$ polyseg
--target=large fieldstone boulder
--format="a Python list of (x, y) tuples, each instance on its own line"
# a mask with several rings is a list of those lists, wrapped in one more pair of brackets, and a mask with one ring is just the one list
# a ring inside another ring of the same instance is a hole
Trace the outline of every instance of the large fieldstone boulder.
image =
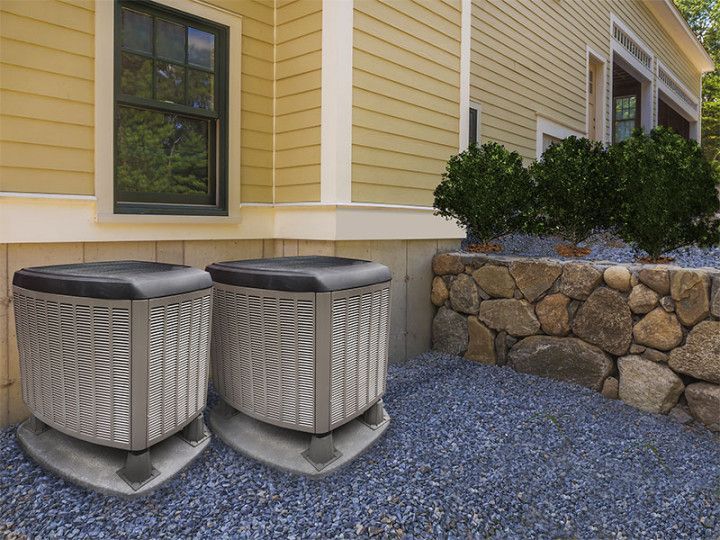
[(710, 315), (710, 302), (709, 295), (710, 281), (707, 274), (692, 270), (678, 270), (673, 273), (671, 281), (671, 295), (675, 303), (675, 310), (681, 323), (687, 326), (693, 326)]
[(682, 328), (674, 313), (669, 313), (660, 307), (657, 307), (638, 322), (633, 329), (633, 336), (636, 343), (650, 347), (662, 351), (668, 351), (678, 346), (682, 341), (683, 335)]
[(656, 363), (638, 356), (627, 356), (618, 359), (619, 381), (619, 398), (630, 405), (649, 412), (666, 414), (677, 404), (678, 400), (684, 389), (684, 385), (681, 379), (670, 369), (665, 365)]
[(495, 300), (485, 300), (480, 306), (478, 318), (489, 327), (497, 331), (504, 331), (513, 336), (527, 336), (535, 334), (540, 330), (540, 324), (535, 316), (533, 306), (528, 301), (513, 299), (499, 299)]
[(664, 268), (644, 268), (640, 270), (638, 275), (639, 281), (649, 287), (663, 296), (670, 294), (670, 279), (668, 270)]
[(535, 312), (543, 330), (547, 335), (564, 336), (570, 332), (570, 318), (568, 308), (570, 302), (570, 298), (561, 293), (547, 295), (536, 305)]
[(478, 320), (477, 317), (468, 317), (468, 324), (469, 340), (467, 352), (465, 354), (465, 358), (484, 364), (496, 364), (495, 339), (494, 333)]
[(563, 338), (547, 336), (532, 336), (519, 341), (510, 351), (508, 357), (510, 365), (517, 371), (574, 383), (600, 391), (606, 378), (610, 375), (613, 369), (613, 361), (608, 355), (598, 348), (575, 338)]
[(633, 287), (628, 299), (628, 304), (632, 312), (638, 314), (644, 314), (648, 313), (656, 307), (661, 296), (656, 291), (642, 284), (639, 284)]
[(436, 306), (442, 306), (448, 300), (449, 296), (449, 291), (446, 284), (444, 279), (439, 276), (435, 276), (432, 283), (431, 298), (431, 302)]
[(712, 281), (711, 304), (711, 312), (713, 316), (720, 318), (720, 276), (715, 276)]
[(442, 254), (438, 254), (433, 257), (432, 264), (432, 268), (435, 275), (459, 274), (463, 272), (465, 267), (459, 254), (455, 253), (444, 253)]
[(686, 387), (685, 394), (691, 414), (695, 418), (707, 426), (716, 431), (720, 431), (720, 385), (716, 385), (703, 382), (690, 384)]
[(509, 268), (510, 272), (522, 294), (529, 302), (533, 302), (548, 290), (562, 273), (562, 264), (552, 261), (544, 261), (522, 260), (511, 263)]
[(586, 300), (590, 295), (601, 283), (603, 279), (603, 274), (595, 268), (587, 264), (579, 263), (569, 263), (564, 266), (558, 289), (562, 293), (571, 298), (577, 300)]
[(476, 283), (468, 274), (460, 274), (452, 281), (449, 293), (450, 304), (455, 311), (468, 314), (477, 314), (480, 304), (480, 298)]
[(464, 354), (468, 346), (468, 322), (466, 317), (446, 307), (441, 307), (438, 311), (433, 320), (432, 329), (432, 342), (433, 350), (445, 353), (459, 356)]
[(608, 288), (603, 287), (595, 290), (578, 310), (572, 324), (573, 332), (582, 339), (616, 356), (621, 356), (627, 352), (631, 343), (632, 331), (632, 317), (629, 307), (621, 294)]
[(674, 349), (670, 354), (668, 364), (673, 370), (709, 382), (720, 384), (720, 321), (703, 321), (692, 329), (688, 335), (685, 346)]
[(487, 264), (473, 272), (472, 276), (475, 280), (480, 288), (487, 293), (490, 297), (499, 298), (513, 298), (515, 290), (515, 282), (507, 268), (503, 266)]
[(631, 274), (627, 267), (617, 265), (606, 268), (603, 274), (604, 281), (609, 287), (622, 292), (626, 292), (630, 290), (631, 286)]

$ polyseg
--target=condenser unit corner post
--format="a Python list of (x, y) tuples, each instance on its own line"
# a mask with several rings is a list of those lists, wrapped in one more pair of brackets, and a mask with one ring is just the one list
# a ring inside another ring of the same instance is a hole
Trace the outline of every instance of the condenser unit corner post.
[(15, 273), (13, 286), (23, 397), (33, 416), (18, 428), (18, 439), (29, 455), (46, 468), (74, 482), (99, 491), (126, 497), (146, 494), (174, 476), (210, 443), (202, 418), (207, 395), (212, 307), (212, 282), (208, 273), (184, 266), (138, 261), (117, 261), (28, 268)]
[[(373, 262), (342, 258), (312, 256), (221, 262), (208, 266), (214, 282), (214, 306), (212, 360), (213, 380), (222, 401), (211, 413), (210, 422), (215, 433), (232, 447), (249, 456), (279, 468), (313, 476), (329, 473), (351, 460), (381, 436), (390, 421), (381, 402), (386, 386), (389, 340), (390, 286), (391, 274), (387, 267)], [(226, 414), (229, 408), (240, 414)]]

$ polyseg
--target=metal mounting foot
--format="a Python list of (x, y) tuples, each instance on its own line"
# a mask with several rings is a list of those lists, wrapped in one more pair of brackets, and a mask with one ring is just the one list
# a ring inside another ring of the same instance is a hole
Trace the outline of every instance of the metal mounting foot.
[(149, 449), (139, 451), (129, 451), (126, 457), (125, 466), (118, 471), (118, 475), (135, 491), (160, 474), (151, 464)]
[(364, 412), (360, 420), (370, 428), (375, 429), (382, 425), (385, 421), (385, 414), (383, 400), (379, 400)]
[(205, 427), (202, 413), (183, 428), (181, 437), (187, 442), (193, 446), (197, 445), (203, 441), (208, 437)]
[(31, 416), (28, 420), (27, 427), (31, 430), (33, 434), (38, 435), (49, 429), (49, 426), (35, 416)]
[(313, 435), (312, 434), (309, 447), (302, 455), (319, 471), (338, 458), (342, 455), (334, 446), (332, 432), (323, 434)]

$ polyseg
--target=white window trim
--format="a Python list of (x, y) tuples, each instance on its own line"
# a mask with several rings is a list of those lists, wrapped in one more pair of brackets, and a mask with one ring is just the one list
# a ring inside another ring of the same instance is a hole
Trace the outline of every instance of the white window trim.
[(607, 129), (606, 125), (607, 121), (607, 88), (608, 75), (607, 73), (609, 64), (607, 57), (596, 50), (589, 45), (586, 45), (586, 82), (585, 89), (586, 93), (586, 124), (585, 129), (586, 133), (586, 137), (589, 137), (590, 117), (589, 107), (587, 107), (589, 100), (589, 75), (591, 58), (600, 64), (600, 79), (595, 83), (599, 93), (597, 101), (600, 110), (596, 110), (596, 115), (599, 119), (599, 124), (596, 128), (600, 135), (599, 140), (602, 142), (607, 142)]
[[(610, 113), (615, 109), (612, 97), (612, 67), (616, 56), (620, 58), (622, 67), (641, 82), (641, 127), (647, 132), (657, 125), (656, 102), (657, 91), (656, 86), (655, 67), (657, 58), (653, 50), (626, 24), (611, 12), (610, 19), (610, 45), (611, 61), (609, 73), (610, 87)], [(644, 51), (651, 59), (651, 69), (640, 62), (623, 46), (615, 39), (613, 29), (615, 24), (631, 37)], [(612, 130), (613, 120), (611, 115), (609, 125), (609, 141), (612, 142)]]
[(584, 137), (584, 134), (578, 131), (541, 116), (537, 116), (536, 141), (536, 158), (540, 159), (543, 153), (543, 135), (548, 135), (555, 138), (564, 139), (570, 136)]
[(154, 0), (159, 3), (187, 13), (207, 19), (229, 27), (228, 130), (228, 157), (227, 192), (228, 216), (189, 216), (126, 214), (114, 214), (114, 52), (115, 48), (114, 31), (114, 2), (106, 1), (96, 2), (95, 8), (95, 195), (97, 199), (95, 220), (103, 222), (161, 223), (213, 223), (238, 220), (240, 207), (241, 104), (241, 59), (242, 17), (229, 11), (193, 0)]
[[(679, 79), (670, 68), (657, 58), (656, 65), (656, 72), (658, 92), (658, 100), (661, 97), (672, 105), (674, 110), (686, 119), (690, 124), (690, 137), (698, 141), (700, 136), (699, 123), (699, 119), (701, 115), (701, 103), (694, 92), (690, 91)], [(679, 88), (690, 97), (696, 99), (694, 108), (677, 95), (675, 91), (664, 82), (658, 75), (661, 68)]]
[(469, 109), (474, 109), (477, 111), (476, 122), (477, 144), (480, 145), (481, 143), (481, 127), (482, 123), (481, 120), (482, 110), (482, 106), (478, 102), (470, 101), (467, 108), (468, 114), (467, 124), (468, 133), (468, 142), (467, 146), (469, 146)]

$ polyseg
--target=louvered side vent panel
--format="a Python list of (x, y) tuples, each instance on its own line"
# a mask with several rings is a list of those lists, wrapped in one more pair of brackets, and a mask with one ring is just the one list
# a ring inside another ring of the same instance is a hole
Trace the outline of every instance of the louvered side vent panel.
[(177, 430), (181, 426), (201, 412), (205, 404), (210, 340), (211, 294), (195, 298), (178, 301), (165, 301), (159, 304), (155, 301), (150, 306), (148, 381), (149, 385), (148, 406), (148, 440), (150, 444)]
[(357, 416), (361, 411), (380, 397), (385, 391), (387, 364), (390, 297), (389, 287), (351, 295), (339, 295), (334, 298), (332, 304), (332, 320), (330, 414), (331, 426), (335, 426)]
[(232, 405), (250, 416), (282, 426), (312, 431), (315, 424), (315, 304), (311, 294), (305, 298), (285, 296), (262, 290), (224, 287), (216, 283), (214, 294), (212, 360), (213, 380), (220, 394)]
[(61, 431), (115, 446), (129, 445), (131, 432), (130, 385), (130, 314), (129, 303), (125, 303), (126, 307), (115, 307), (111, 305), (87, 305), (63, 296), (54, 301), (46, 295), (35, 295), (30, 291), (16, 288), (14, 293), (23, 398), (28, 407), (40, 418)]

